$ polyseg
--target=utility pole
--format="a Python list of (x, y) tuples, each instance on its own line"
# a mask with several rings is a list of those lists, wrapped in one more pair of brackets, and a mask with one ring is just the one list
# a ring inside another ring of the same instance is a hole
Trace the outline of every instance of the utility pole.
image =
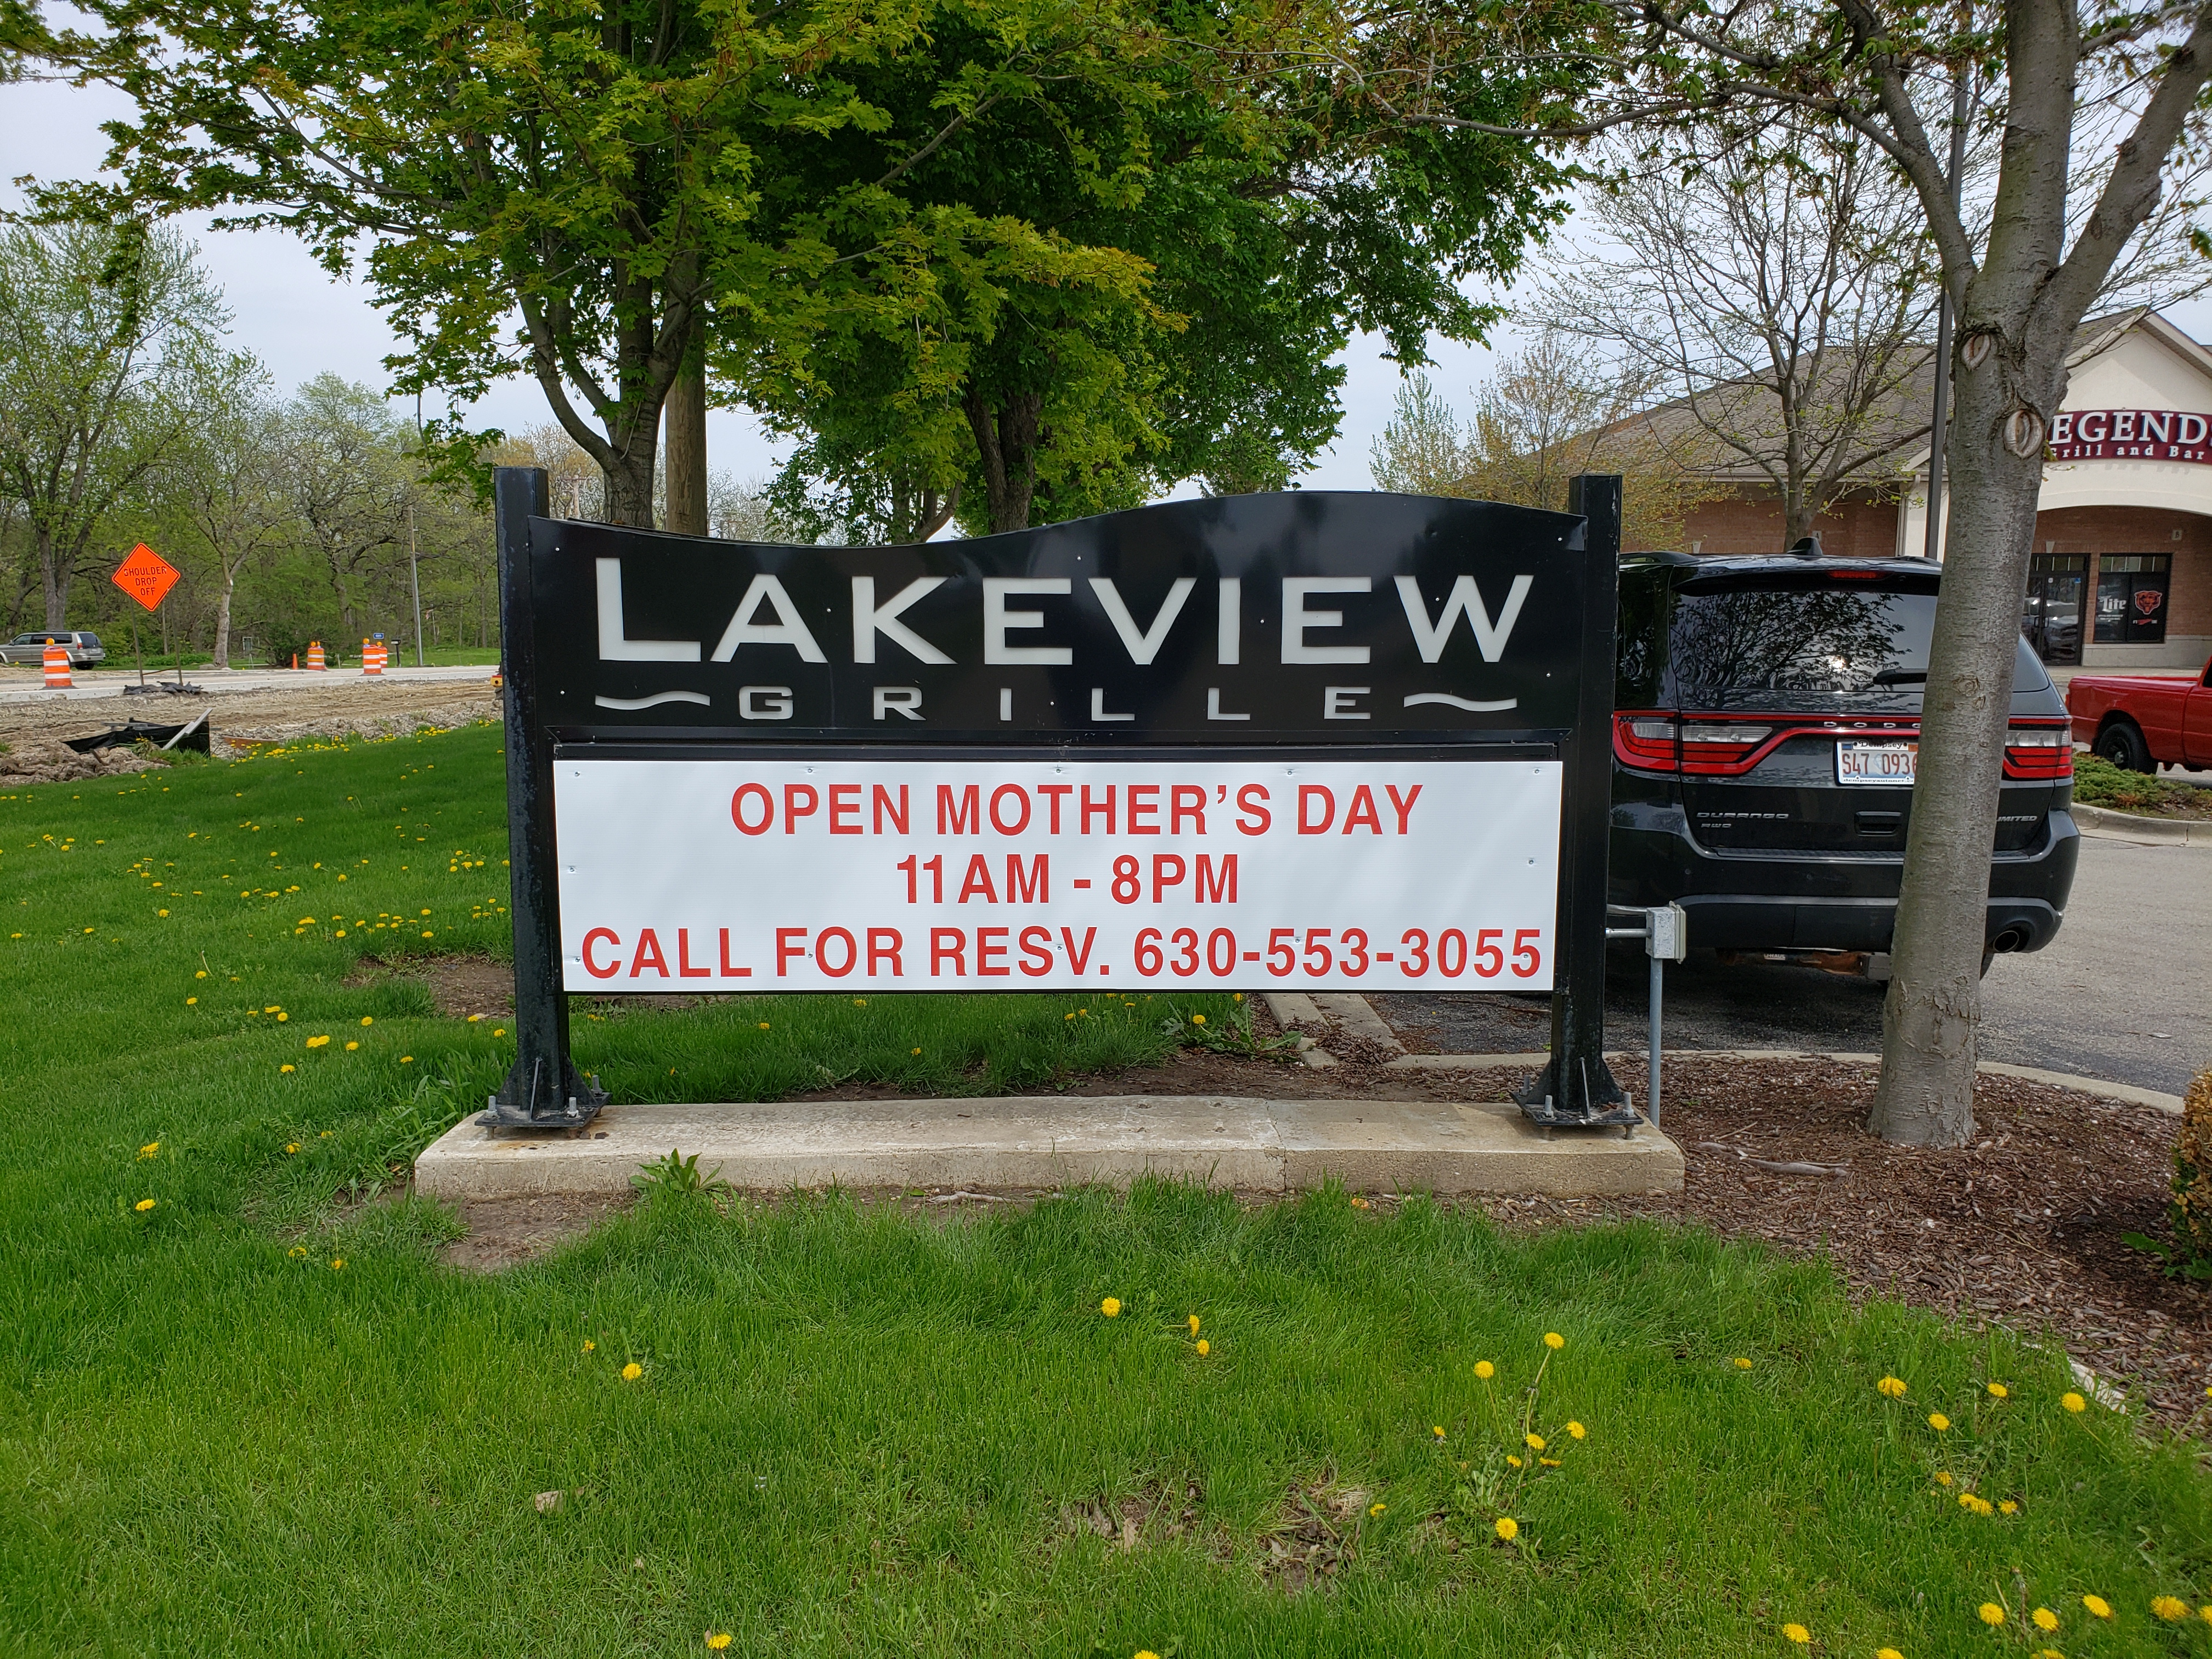
[[(1942, 547), (1944, 465), (1951, 385), (1951, 343), (1954, 322), (1952, 299), (1948, 276), (1941, 280), (1927, 499), (1924, 556), (1932, 562), (1939, 559)], [(1961, 70), (1954, 76), (1948, 184), (1954, 211), (1961, 200), (1966, 131), (1973, 111), (1968, 70)]]

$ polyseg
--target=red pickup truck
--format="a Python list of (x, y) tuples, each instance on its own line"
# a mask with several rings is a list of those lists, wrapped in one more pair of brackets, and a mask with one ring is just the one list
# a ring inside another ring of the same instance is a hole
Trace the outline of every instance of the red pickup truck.
[(2212, 661), (2195, 678), (2147, 675), (2075, 675), (2067, 685), (2065, 699), (2075, 741), (2088, 744), (2096, 755), (2123, 769), (2153, 774), (2161, 763), (2180, 765), (2194, 772), (2212, 765)]

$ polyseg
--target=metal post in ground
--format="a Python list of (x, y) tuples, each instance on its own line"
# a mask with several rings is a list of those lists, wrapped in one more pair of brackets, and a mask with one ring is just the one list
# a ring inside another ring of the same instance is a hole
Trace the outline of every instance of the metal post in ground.
[(1569, 510), (1586, 520), (1578, 552), (1583, 559), (1580, 680), (1574, 729), (1563, 747), (1563, 793), (1559, 902), (1555, 931), (1551, 1057), (1543, 1072), (1514, 1096), (1527, 1116), (1546, 1127), (1629, 1126), (1639, 1118), (1607, 1066), (1602, 1049), (1616, 617), (1623, 483), (1620, 475), (1579, 475), (1570, 482)]
[(516, 1061), (478, 1123), (489, 1126), (560, 1129), (587, 1123), (606, 1101), (605, 1094), (576, 1072), (570, 1056), (568, 1006), (562, 972), (556, 856), (552, 815), (552, 744), (540, 724), (536, 694), (534, 618), (532, 607), (531, 520), (549, 516), (548, 476), (542, 469), (502, 467), (495, 470), (494, 489), (502, 637), (502, 672), (515, 981)]

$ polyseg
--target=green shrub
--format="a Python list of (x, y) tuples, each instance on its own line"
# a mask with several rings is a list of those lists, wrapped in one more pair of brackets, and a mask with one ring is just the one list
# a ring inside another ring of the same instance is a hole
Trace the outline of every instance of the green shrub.
[(2076, 754), (2073, 796), (2077, 802), (2128, 811), (2154, 813), (2188, 807), (2198, 801), (2201, 793), (2192, 787), (2122, 769), (2093, 754)]

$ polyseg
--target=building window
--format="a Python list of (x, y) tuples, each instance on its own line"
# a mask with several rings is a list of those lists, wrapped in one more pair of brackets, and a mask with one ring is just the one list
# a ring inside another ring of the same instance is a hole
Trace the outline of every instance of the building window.
[(2100, 643), (2160, 644), (2166, 640), (2172, 556), (2167, 553), (2107, 554), (2099, 559), (2094, 639)]

